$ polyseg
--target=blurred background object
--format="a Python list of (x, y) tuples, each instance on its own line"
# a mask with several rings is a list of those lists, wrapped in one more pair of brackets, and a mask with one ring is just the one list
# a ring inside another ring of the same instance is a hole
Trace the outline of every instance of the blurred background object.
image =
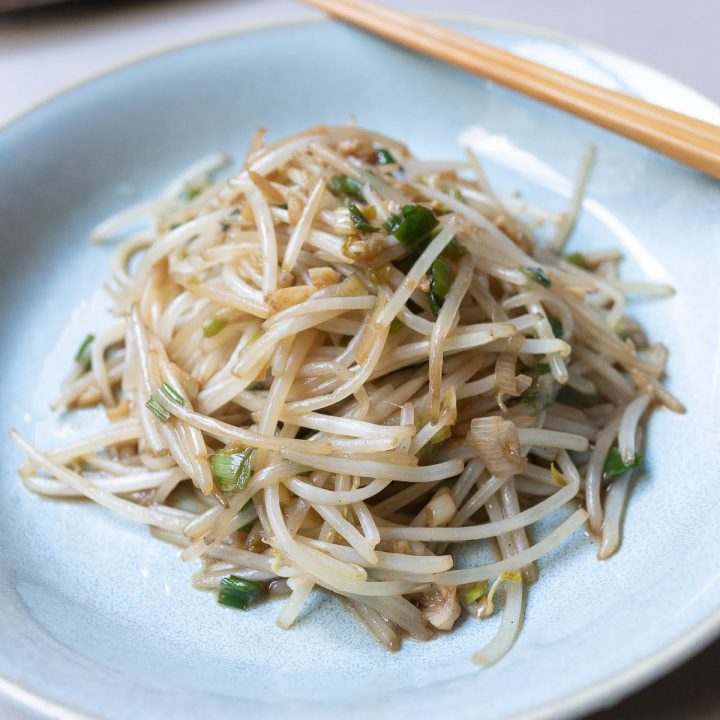
[(50, 4), (56, 2), (63, 2), (66, 0), (0, 0), (0, 11), (17, 10), (40, 6)]

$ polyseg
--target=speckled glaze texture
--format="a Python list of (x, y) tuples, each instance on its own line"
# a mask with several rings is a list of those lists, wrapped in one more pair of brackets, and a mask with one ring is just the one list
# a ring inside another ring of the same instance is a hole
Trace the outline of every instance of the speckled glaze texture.
[[(318, 22), (241, 34), (170, 52), (105, 76), (48, 103), (0, 132), (0, 355), (2, 360), (0, 428), (15, 427), (45, 448), (78, 430), (51, 419), (46, 403), (81, 338), (93, 327), (98, 309), (97, 294), (112, 250), (89, 245), (88, 234), (95, 222), (135, 200), (152, 196), (170, 177), (205, 153), (222, 149), (241, 157), (253, 129), (264, 125), (275, 138), (315, 123), (340, 123), (354, 113), (359, 123), (402, 138), (423, 158), (460, 157), (457, 138), (469, 126), (482, 126), (466, 134), (485, 154), (492, 179), (505, 193), (518, 188), (527, 199), (561, 210), (583, 148), (592, 141), (600, 153), (572, 248), (596, 248), (620, 244), (626, 257), (625, 276), (673, 283), (679, 294), (669, 301), (631, 303), (630, 312), (671, 349), (670, 386), (689, 407), (685, 417), (659, 412), (650, 425), (647, 470), (632, 492), (622, 551), (607, 562), (597, 562), (595, 545), (581, 533), (543, 561), (540, 582), (530, 590), (525, 627), (515, 648), (500, 664), (483, 671), (470, 664), (469, 656), (489, 638), (499, 619), (464, 622), (456, 633), (425, 644), (407, 642), (400, 653), (384, 654), (330, 596), (315, 596), (290, 632), (276, 628), (277, 602), (243, 614), (217, 605), (213, 596), (190, 588), (191, 565), (183, 565), (175, 548), (151, 539), (147, 531), (86, 503), (50, 501), (28, 493), (16, 478), (19, 455), (5, 438), (0, 456), (0, 689), (56, 717), (96, 716), (121, 719), (238, 717), (311, 719), (563, 717), (612, 701), (712, 638), (720, 625), (718, 489), (718, 269), (720, 265), (720, 194), (717, 183), (619, 138), (508, 91), (336, 24)], [(523, 32), (462, 23), (463, 31), (594, 80), (719, 121), (720, 111), (671, 80), (606, 52)]]

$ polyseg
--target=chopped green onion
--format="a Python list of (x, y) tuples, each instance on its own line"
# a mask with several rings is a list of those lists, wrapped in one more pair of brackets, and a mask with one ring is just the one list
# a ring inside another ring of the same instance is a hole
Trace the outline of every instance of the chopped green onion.
[(453, 192), (453, 194), (454, 198), (461, 202), (466, 203), (468, 203), (466, 199), (459, 188), (456, 188)]
[(633, 469), (637, 468), (642, 464), (643, 458), (642, 453), (636, 454), (631, 464), (626, 464), (623, 460), (617, 447), (614, 447), (609, 453), (604, 466), (602, 479), (606, 481), (622, 475)]
[[(432, 458), (440, 445), (452, 436), (452, 431), (449, 426), (445, 426), (435, 433), (428, 442), (426, 442), (416, 455), (420, 463), (427, 462)], [(416, 423), (420, 426), (424, 425), (427, 421), (428, 414), (420, 413), (416, 418)]]
[(355, 228), (365, 232), (377, 232), (379, 228), (374, 227), (369, 223), (367, 219), (354, 203), (350, 202), (347, 207)]
[(551, 369), (549, 364), (545, 363), (540, 363), (533, 366), (524, 368), (522, 373), (532, 376), (538, 376), (546, 374), (551, 373)]
[(218, 602), (223, 605), (243, 610), (247, 610), (247, 606), (262, 596), (264, 589), (263, 585), (259, 583), (244, 579), (234, 575), (221, 579), (218, 596)]
[(217, 316), (211, 316), (204, 321), (202, 327), (203, 335), (208, 338), (212, 337), (218, 334), (221, 330), (225, 328), (227, 324), (227, 320)]
[(585, 269), (589, 269), (589, 264), (586, 258), (582, 253), (578, 252), (574, 252), (569, 254), (564, 257), (565, 261), (578, 267)]
[(88, 334), (79, 347), (74, 358), (75, 362), (84, 370), (86, 371), (90, 368), (91, 362), (91, 346), (95, 338), (94, 334)]
[(160, 403), (154, 396), (151, 396), (146, 405), (147, 409), (151, 411), (161, 422), (165, 423), (172, 417), (171, 413), (163, 406)]
[(181, 196), (183, 200), (187, 202), (191, 202), (193, 200), (202, 192), (202, 188), (194, 187), (186, 187), (183, 191)]
[(437, 445), (432, 443), (433, 442), (428, 441), (417, 453), (416, 457), (421, 464), (425, 462), (429, 462), (435, 453)]
[(438, 316), (442, 307), (443, 302), (441, 298), (439, 298), (432, 292), (428, 294), (428, 301), (432, 312), (434, 316)]
[(386, 148), (379, 148), (377, 151), (377, 164), (381, 165), (396, 164), (397, 162), (391, 152)]
[(451, 437), (452, 433), (451, 426), (445, 425), (431, 437), (430, 441), (434, 446), (442, 442), (443, 442)]
[(265, 383), (258, 381), (253, 381), (246, 389), (249, 391), (263, 391), (268, 389)]
[(438, 220), (430, 209), (420, 205), (405, 205), (402, 209), (402, 216), (392, 215), (385, 221), (384, 226), (388, 233), (394, 236), (406, 247), (412, 250), (421, 250), (429, 243), (433, 230), (438, 226)]
[(428, 299), (433, 313), (437, 316), (450, 289), (452, 279), (451, 268), (449, 264), (441, 258), (437, 258), (433, 263), (427, 274), (429, 279), (430, 291), (428, 295)]
[(554, 335), (557, 338), (562, 338), (564, 330), (562, 321), (557, 317), (552, 315), (548, 315), (548, 321), (550, 325)]
[(444, 299), (447, 295), (450, 289), (451, 283), (451, 267), (445, 260), (438, 258), (433, 263), (428, 273), (431, 289), (431, 291), (440, 296)]
[(399, 225), (402, 221), (402, 219), (399, 215), (395, 214), (390, 214), (383, 224), (384, 229), (389, 233), (393, 234), (392, 233)]
[(362, 184), (355, 179), (349, 176), (333, 176), (329, 183), (329, 188), (335, 195), (344, 195), (358, 199), (362, 199)]
[(550, 288), (552, 284), (550, 279), (544, 270), (539, 267), (524, 267), (520, 269), (528, 279), (537, 283), (546, 288)]
[(225, 450), (220, 450), (212, 454), (208, 459), (213, 477), (219, 489), (225, 492), (233, 492), (238, 489), (244, 489), (251, 478), (254, 455), (254, 449), (246, 448), (235, 452), (229, 452)]
[(546, 408), (554, 403), (557, 389), (552, 375), (548, 374), (542, 374), (535, 378), (533, 385), (520, 395), (521, 399), (538, 411)]
[(232, 227), (231, 223), (224, 221), (220, 223), (220, 225), (222, 232), (226, 232)]
[(486, 594), (489, 586), (488, 580), (483, 580), (467, 585), (463, 586), (461, 593), (461, 597), (464, 604), (469, 605), (477, 601)]
[(403, 322), (399, 318), (395, 317), (391, 322), (389, 330), (389, 333), (393, 334), (401, 331), (405, 326)]
[(467, 252), (464, 246), (458, 241), (457, 237), (453, 237), (446, 247), (444, 249), (441, 254), (441, 256), (457, 259), (463, 255)]
[(288, 204), (286, 203), (282, 203), (275, 206), (277, 207), (277, 208), (285, 210), (288, 210)]
[(164, 383), (161, 387), (161, 391), (170, 399), (176, 403), (180, 405), (184, 405), (185, 401), (184, 397), (168, 383)]

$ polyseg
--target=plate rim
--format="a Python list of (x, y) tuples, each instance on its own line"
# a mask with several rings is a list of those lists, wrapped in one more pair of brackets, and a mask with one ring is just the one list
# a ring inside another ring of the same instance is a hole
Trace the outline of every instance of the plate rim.
[[(673, 670), (720, 638), (720, 597), (717, 608), (703, 619), (686, 629), (677, 637), (631, 665), (608, 676), (598, 682), (577, 689), (554, 701), (508, 716), (507, 720), (560, 720), (612, 707), (623, 699)], [(212, 32), (177, 43), (169, 43), (113, 64), (50, 93), (0, 123), (0, 135), (13, 126), (76, 91), (132, 66), (178, 51), (224, 39), (266, 30), (339, 22), (321, 13), (300, 11), (283, 18), (266, 18), (239, 24), (226, 30)], [(467, 13), (433, 11), (414, 13), (436, 21), (462, 24), (520, 34), (569, 46), (593, 49), (655, 75), (658, 79), (674, 84), (720, 115), (720, 104), (692, 86), (668, 73), (604, 45), (542, 26)], [(0, 699), (8, 699), (18, 707), (57, 720), (103, 720), (99, 717), (46, 696), (40, 691), (0, 673)]]

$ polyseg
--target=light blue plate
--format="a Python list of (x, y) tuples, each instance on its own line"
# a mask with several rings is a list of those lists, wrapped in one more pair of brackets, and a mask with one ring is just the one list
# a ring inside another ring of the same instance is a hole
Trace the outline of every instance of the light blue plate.
[[(518, 187), (526, 196), (560, 210), (585, 144), (596, 143), (600, 156), (573, 244), (577, 249), (620, 243), (627, 257), (626, 275), (670, 282), (679, 289), (676, 299), (631, 307), (652, 333), (671, 347), (671, 387), (689, 405), (687, 416), (657, 413), (650, 430), (648, 473), (633, 491), (622, 552), (607, 562), (596, 562), (594, 544), (580, 534), (542, 563), (541, 581), (531, 589), (524, 631), (508, 658), (487, 671), (474, 667), (468, 658), (493, 632), (498, 619), (464, 623), (456, 633), (425, 644), (406, 643), (398, 654), (384, 654), (329, 597), (317, 597), (290, 632), (276, 629), (277, 603), (244, 614), (217, 606), (214, 597), (190, 588), (191, 567), (180, 563), (176, 549), (151, 539), (146, 531), (85, 503), (47, 501), (24, 491), (15, 474), (19, 454), (4, 440), (0, 471), (0, 686), (10, 697), (52, 717), (321, 719), (394, 717), (429, 718), (564, 717), (614, 701), (711, 641), (720, 626), (718, 487), (718, 271), (720, 267), (720, 194), (717, 183), (617, 137), (479, 79), (396, 48), (341, 25), (321, 22), (260, 30), (181, 49), (135, 64), (79, 87), (23, 117), (0, 132), (0, 352), (2, 361), (0, 428), (16, 427), (45, 447), (51, 444), (46, 395), (70, 364), (72, 348), (92, 323), (88, 304), (105, 276), (110, 250), (88, 245), (88, 232), (97, 221), (139, 197), (149, 197), (179, 170), (207, 152), (225, 149), (241, 157), (253, 129), (265, 125), (274, 138), (315, 123), (340, 123), (354, 113), (359, 123), (402, 138), (422, 157), (458, 157), (457, 137), (465, 127), (481, 124), (492, 177), (505, 192)], [(720, 110), (670, 79), (604, 51), (534, 33), (459, 22), (463, 31), (609, 85), (719, 121)]]

